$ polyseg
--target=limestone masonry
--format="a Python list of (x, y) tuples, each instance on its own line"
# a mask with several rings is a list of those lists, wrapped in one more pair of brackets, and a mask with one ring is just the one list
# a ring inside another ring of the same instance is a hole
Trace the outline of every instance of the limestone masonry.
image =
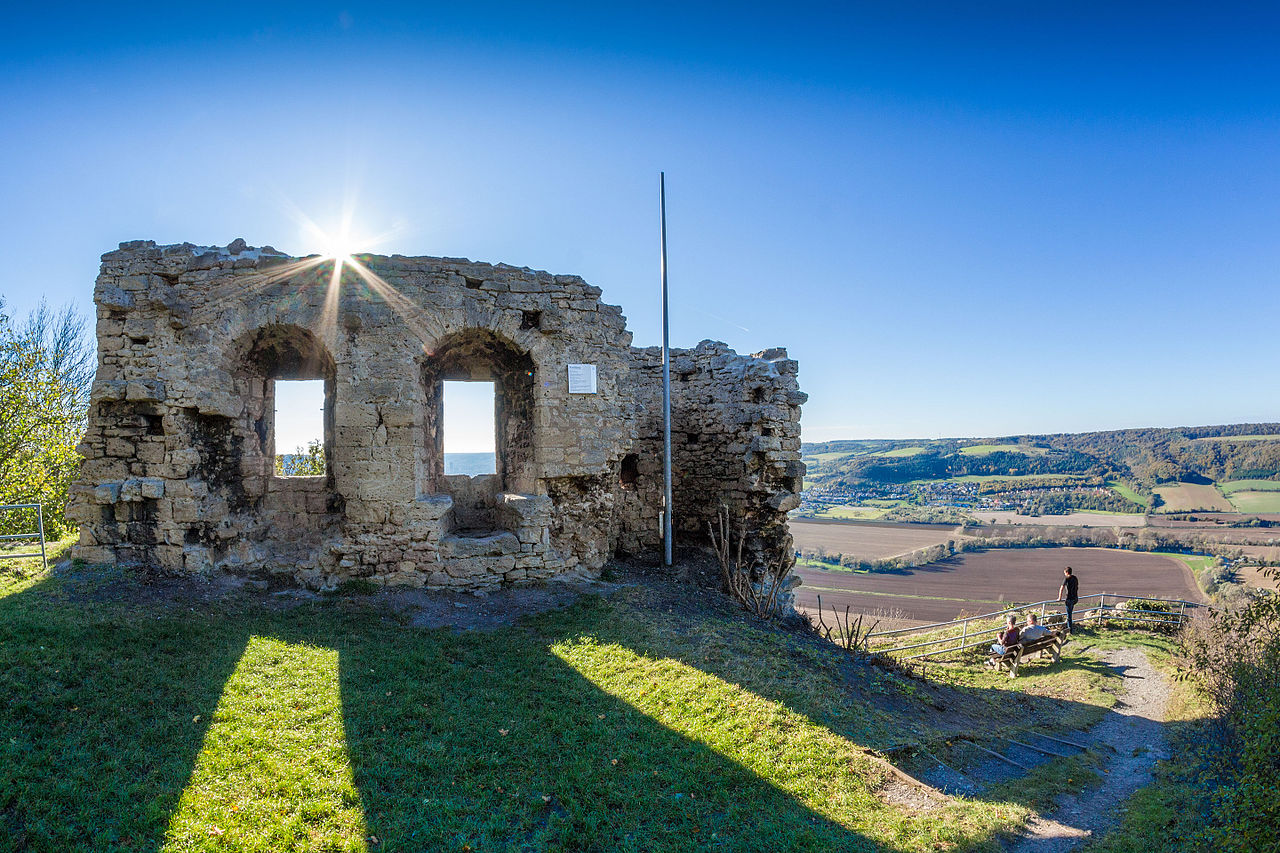
[[(95, 293), (99, 360), (79, 481), (72, 488), (70, 514), (81, 526), (75, 555), (85, 560), (199, 573), (221, 570), (283, 574), (311, 587), (329, 588), (348, 579), (471, 591), (564, 575), (594, 575), (614, 553), (643, 553), (661, 547), (661, 350), (633, 348), (620, 308), (600, 302), (601, 291), (578, 277), (444, 258), (363, 255), (334, 274), (333, 259), (291, 257), (237, 240), (224, 249), (134, 241), (104, 255)], [(742, 357), (718, 342), (672, 352), (675, 523), (679, 543), (706, 544), (708, 522), (722, 505), (748, 526), (747, 557), (754, 564), (794, 561), (785, 514), (797, 504), (802, 475), (797, 365), (782, 348)], [(495, 388), (497, 474), (474, 477), (444, 475), (441, 426), (444, 380), (492, 380)], [(274, 436), (274, 381), (323, 379), (326, 474), (318, 476), (276, 476)], [(570, 365), (595, 367), (595, 393), (570, 393)]]

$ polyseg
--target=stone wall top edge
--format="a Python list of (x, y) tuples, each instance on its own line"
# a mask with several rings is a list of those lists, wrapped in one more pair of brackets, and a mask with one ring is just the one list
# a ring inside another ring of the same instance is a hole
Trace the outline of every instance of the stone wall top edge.
[[(370, 252), (357, 252), (352, 255), (366, 265), (383, 265), (391, 267), (418, 268), (429, 271), (444, 269), (462, 274), (476, 274), (488, 271), (505, 276), (517, 275), (560, 284), (575, 284), (597, 292), (578, 274), (557, 274), (524, 266), (476, 261), (461, 257), (433, 256), (425, 255), (411, 256), (395, 253), (387, 255)], [(160, 244), (153, 240), (136, 240), (121, 242), (118, 249), (103, 254), (100, 259), (105, 262), (139, 258), (165, 258), (180, 254), (195, 257), (210, 254), (220, 255), (229, 259), (267, 256), (292, 261), (321, 257), (316, 253), (300, 256), (293, 256), (267, 245), (260, 247), (251, 246), (240, 237), (225, 246), (213, 246), (190, 243)]]
[[(670, 351), (673, 356), (728, 356), (746, 360), (760, 360), (770, 362), (790, 359), (785, 347), (767, 348), (757, 353), (741, 354), (723, 342), (705, 339), (692, 348), (671, 347)], [(638, 347), (632, 346), (631, 350), (634, 358), (645, 357), (661, 356), (661, 346)]]

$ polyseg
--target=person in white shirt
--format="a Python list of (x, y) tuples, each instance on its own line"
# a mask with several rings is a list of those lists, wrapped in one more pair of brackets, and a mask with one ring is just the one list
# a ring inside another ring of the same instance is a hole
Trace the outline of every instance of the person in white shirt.
[(1028, 624), (1021, 632), (1021, 640), (1024, 642), (1031, 642), (1046, 637), (1051, 633), (1049, 629), (1039, 624), (1037, 615), (1034, 613), (1029, 613), (1027, 617)]

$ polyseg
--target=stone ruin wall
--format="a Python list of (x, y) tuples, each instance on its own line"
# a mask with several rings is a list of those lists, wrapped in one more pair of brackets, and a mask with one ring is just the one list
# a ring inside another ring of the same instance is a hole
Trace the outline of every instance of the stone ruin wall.
[[(692, 350), (671, 350), (673, 502), (676, 508), (673, 523), (677, 544), (709, 545), (708, 526), (723, 506), (735, 526), (745, 521), (748, 534), (743, 562), (794, 565), (794, 550), (787, 524), (787, 513), (798, 505), (804, 470), (801, 460), (800, 407), (808, 397), (798, 389), (798, 365), (782, 348), (743, 357), (719, 342), (704, 341)], [(623, 484), (618, 500), (616, 541), (622, 551), (641, 552), (662, 547), (660, 520), (663, 485), (662, 363), (660, 347), (632, 348), (632, 373), (639, 416), (630, 460), (636, 464), (636, 482)]]
[[(238, 240), (224, 248), (132, 242), (104, 255), (95, 293), (99, 360), (80, 475), (68, 511), (82, 529), (75, 555), (86, 561), (146, 566), (177, 572), (266, 571), (318, 588), (361, 577), (381, 583), (474, 590), (568, 575), (594, 575), (614, 553), (645, 553), (661, 546), (661, 352), (633, 347), (620, 308), (599, 302), (601, 291), (578, 278), (459, 259), (360, 256), (370, 276), (346, 267), (337, 288), (330, 288), (333, 262), (294, 258)], [(785, 515), (801, 485), (797, 367), (780, 349), (749, 358), (710, 341), (672, 354), (677, 541), (705, 545), (705, 523), (722, 503), (749, 521), (751, 554), (758, 560), (792, 560)], [(474, 478), (444, 475), (440, 423), (442, 381), (481, 378), (495, 382), (498, 474)], [(273, 392), (275, 379), (324, 379), (327, 473), (316, 478), (274, 475)], [(568, 393), (568, 364), (597, 365), (597, 394)]]

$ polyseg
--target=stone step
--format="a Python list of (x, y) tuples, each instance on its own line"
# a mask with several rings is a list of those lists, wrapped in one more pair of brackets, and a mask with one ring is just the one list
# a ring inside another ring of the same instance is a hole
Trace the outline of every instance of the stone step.
[(440, 543), (440, 555), (446, 558), (461, 558), (512, 555), (520, 553), (520, 541), (514, 534), (505, 530), (477, 535), (463, 535), (453, 534), (442, 537)]

